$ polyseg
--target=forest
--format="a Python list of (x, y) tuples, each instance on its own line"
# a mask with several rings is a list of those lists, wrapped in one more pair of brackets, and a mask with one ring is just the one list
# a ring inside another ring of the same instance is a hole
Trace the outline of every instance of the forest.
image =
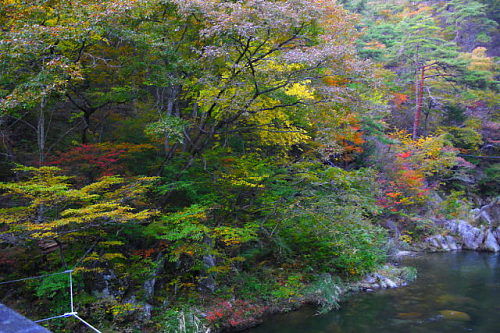
[[(372, 0), (0, 0), (0, 282), (45, 274), (41, 279), (0, 286), (0, 301), (34, 320), (68, 313), (68, 275), (47, 275), (72, 270), (75, 311), (102, 332), (211, 332), (243, 330), (260, 322), (266, 315), (313, 303), (323, 312), (338, 308), (338, 288), (384, 267), (395, 248), (412, 248), (430, 236), (446, 233), (435, 219), (456, 219), (498, 197), (500, 145), (498, 59), (500, 55), (500, 4), (493, 0)], [(71, 318), (42, 322), (52, 332), (88, 332), (87, 328)]]

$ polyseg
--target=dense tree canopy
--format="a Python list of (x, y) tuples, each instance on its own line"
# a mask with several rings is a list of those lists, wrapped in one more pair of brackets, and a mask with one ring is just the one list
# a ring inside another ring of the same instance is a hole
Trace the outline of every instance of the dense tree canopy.
[[(349, 281), (377, 269), (386, 261), (390, 232), (382, 226), (393, 220), (405, 236), (403, 242), (417, 241), (436, 230), (426, 222), (430, 216), (449, 214), (454, 202), (493, 193), (498, 189), (497, 167), (487, 156), (498, 154), (498, 120), (497, 7), (493, 1), (228, 0), (1, 0), (0, 5), (0, 269), (5, 279), (75, 266), (76, 299), (81, 313), (92, 313), (100, 325), (115, 331), (142, 330), (174, 332), (189, 313), (192, 327), (241, 328), (265, 313), (268, 305), (301, 302), (312, 298), (311, 286), (322, 285), (325, 295), (336, 294), (336, 277)], [(63, 297), (54, 292), (63, 282), (48, 277), (39, 288), (28, 284), (8, 294), (34, 314), (52, 316), (48, 308), (63, 309)], [(50, 323), (52, 330), (77, 332), (72, 324)], [(437, 194), (448, 197), (444, 209), (429, 203)], [(317, 302), (331, 309), (336, 303), (326, 297)], [(207, 316), (200, 318), (194, 309), (202, 309)], [(33, 294), (47, 300), (34, 302)]]

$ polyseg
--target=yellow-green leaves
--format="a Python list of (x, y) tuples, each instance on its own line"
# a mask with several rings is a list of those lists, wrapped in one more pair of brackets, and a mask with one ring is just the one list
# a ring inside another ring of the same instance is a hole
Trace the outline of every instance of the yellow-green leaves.
[(9, 183), (0, 183), (0, 189), (4, 195), (18, 202), (18, 207), (0, 209), (0, 222), (10, 226), (3, 232), (17, 234), (22, 237), (45, 238), (76, 232), (80, 230), (120, 223), (145, 221), (157, 213), (150, 209), (141, 209), (140, 198), (156, 178), (146, 178), (126, 179), (115, 176), (105, 177), (98, 181), (79, 189), (74, 187), (70, 182), (71, 178), (60, 174), (61, 170), (55, 167), (27, 167), (21, 166), (15, 169), (20, 175), (21, 180)]
[(313, 92), (311, 88), (306, 85), (312, 82), (309, 80), (307, 80), (302, 83), (295, 83), (291, 84), (288, 88), (285, 89), (285, 93), (290, 96), (293, 96), (301, 100), (312, 100), (315, 98)]

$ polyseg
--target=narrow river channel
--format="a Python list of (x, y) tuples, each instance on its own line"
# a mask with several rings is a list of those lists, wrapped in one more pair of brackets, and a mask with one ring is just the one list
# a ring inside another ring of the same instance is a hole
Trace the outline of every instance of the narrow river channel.
[(477, 332), (491, 333), (500, 332), (500, 255), (474, 252), (458, 252), (456, 253), (436, 253), (404, 258), (400, 264), (417, 267), (419, 273), (416, 281), (406, 287), (354, 295), (342, 303), (340, 310), (321, 315), (315, 315), (314, 309), (306, 308), (296, 312), (271, 317), (263, 324), (246, 333), (362, 333), (366, 332), (437, 333)]

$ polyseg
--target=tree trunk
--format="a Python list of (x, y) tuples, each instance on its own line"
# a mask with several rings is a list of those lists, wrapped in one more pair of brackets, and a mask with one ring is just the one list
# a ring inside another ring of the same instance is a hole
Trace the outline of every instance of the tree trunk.
[(82, 135), (81, 140), (82, 144), (87, 144), (88, 142), (88, 131), (90, 127), (90, 117), (93, 112), (91, 111), (89, 112), (84, 112), (83, 118), (84, 122), (82, 131)]
[(420, 124), (422, 110), (423, 98), (425, 75), (426, 66), (422, 66), (420, 70), (421, 70), (420, 77), (416, 82), (416, 111), (414, 117), (414, 122), (413, 127), (412, 138), (415, 139), (418, 137), (418, 131)]
[(64, 268), (64, 269), (68, 269), (68, 266), (64, 255), (63, 248), (63, 244), (56, 238), (54, 238), (54, 240), (57, 244), (59, 252), (60, 258), (61, 261)]
[(39, 153), (38, 159), (39, 165), (42, 166), (44, 162), (45, 148), (46, 139), (45, 116), (44, 107), (45, 109), (45, 100), (43, 97), (41, 104), (40, 104), (38, 121), (37, 126), (37, 135), (38, 155)]

